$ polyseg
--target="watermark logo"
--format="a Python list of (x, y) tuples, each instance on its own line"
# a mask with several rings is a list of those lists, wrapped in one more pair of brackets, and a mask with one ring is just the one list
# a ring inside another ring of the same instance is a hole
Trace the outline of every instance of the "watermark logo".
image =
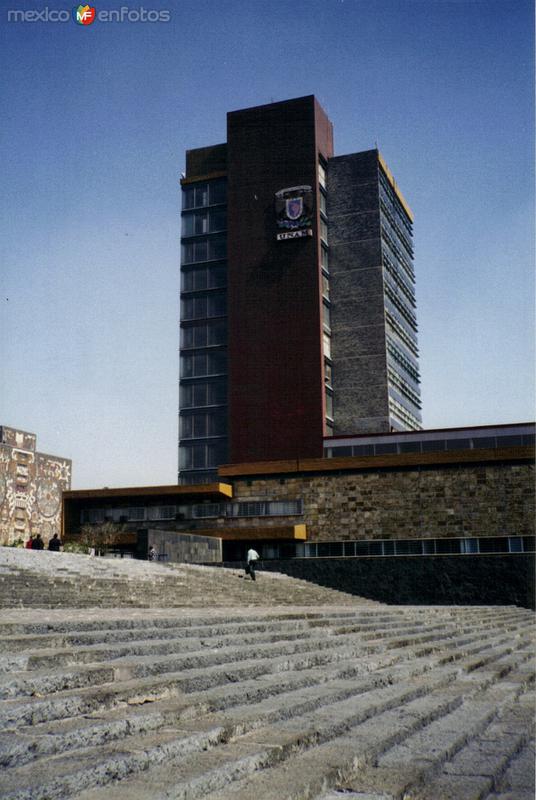
[(92, 24), (95, 18), (96, 12), (95, 8), (88, 5), (80, 5), (76, 8), (74, 8), (72, 13), (74, 21), (81, 25), (87, 26)]
[(73, 8), (71, 13), (66, 9), (57, 9), (46, 7), (38, 9), (7, 9), (7, 21), (14, 23), (68, 23), (71, 19), (77, 24), (83, 26), (89, 26), (95, 21), (102, 23), (166, 23), (171, 21), (171, 11), (167, 9), (158, 10), (154, 9), (147, 9), (143, 6), (135, 7), (123, 6), (113, 9), (102, 9), (98, 11), (89, 5), (80, 5)]

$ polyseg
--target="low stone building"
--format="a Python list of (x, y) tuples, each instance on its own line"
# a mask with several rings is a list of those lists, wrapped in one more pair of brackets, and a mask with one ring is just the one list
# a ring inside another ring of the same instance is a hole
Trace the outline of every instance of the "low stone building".
[(36, 450), (36, 435), (31, 433), (0, 425), (0, 545), (7, 545), (21, 540), (25, 540), (31, 535), (40, 534), (46, 544), (55, 533), (61, 534), (61, 500), (63, 491), (70, 489), (72, 462), (68, 459), (41, 453)]

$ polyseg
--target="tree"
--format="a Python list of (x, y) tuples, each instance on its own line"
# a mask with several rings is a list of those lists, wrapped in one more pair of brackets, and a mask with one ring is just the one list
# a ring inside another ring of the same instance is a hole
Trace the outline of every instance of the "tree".
[(87, 524), (82, 526), (80, 530), (80, 543), (89, 549), (94, 548), (97, 554), (102, 555), (108, 547), (117, 542), (118, 537), (124, 530), (124, 526), (116, 524), (109, 521), (97, 524)]

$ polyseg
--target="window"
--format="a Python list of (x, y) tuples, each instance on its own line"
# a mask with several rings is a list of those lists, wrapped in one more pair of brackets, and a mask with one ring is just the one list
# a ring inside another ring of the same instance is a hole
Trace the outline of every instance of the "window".
[(332, 384), (332, 367), (330, 363), (326, 361), (324, 363), (324, 380), (326, 385), (331, 386)]
[(323, 164), (320, 162), (318, 166), (318, 177), (319, 183), (321, 187), (326, 188), (326, 181), (327, 177), (326, 174), (326, 170)]
[(320, 222), (320, 236), (323, 241), (327, 243), (328, 241), (328, 229), (327, 224), (321, 217)]
[(323, 302), (322, 307), (323, 324), (327, 329), (331, 329), (331, 320), (330, 309), (329, 305), (325, 302)]
[(330, 390), (326, 388), (325, 392), (326, 412), (326, 416), (333, 420), (333, 395)]
[(218, 320), (213, 322), (200, 323), (181, 328), (181, 347), (185, 349), (188, 348), (196, 348), (226, 344), (227, 332), (226, 324), (225, 320)]
[(182, 291), (185, 292), (215, 288), (226, 287), (226, 269), (225, 265), (216, 265), (204, 266), (196, 268), (184, 269), (182, 272)]
[(206, 412), (184, 415), (180, 416), (180, 439), (201, 438), (226, 435), (226, 415), (221, 411)]
[(328, 251), (326, 247), (322, 246), (321, 247), (321, 263), (322, 269), (324, 269), (327, 273), (329, 270), (329, 264)]
[(328, 277), (326, 275), (322, 274), (322, 292), (323, 296), (327, 299), (329, 299), (330, 295), (330, 286)]
[(223, 405), (226, 401), (226, 381), (221, 379), (215, 381), (185, 384), (180, 387), (180, 404), (182, 408), (200, 407), (214, 405)]
[(320, 198), (320, 210), (327, 218), (327, 201), (326, 196), (321, 190), (319, 194)]
[(220, 350), (206, 353), (181, 354), (181, 377), (185, 378), (215, 374), (223, 374), (226, 370), (226, 354)]
[(461, 552), (466, 554), (477, 553), (479, 552), (478, 539), (474, 538), (467, 538), (461, 540), (460, 545)]
[(326, 358), (331, 358), (331, 338), (328, 333), (324, 332), (323, 335), (323, 353)]
[(213, 260), (220, 260), (226, 258), (226, 235), (218, 235), (208, 239), (202, 239), (182, 243), (182, 264), (196, 263)]
[(224, 292), (219, 292), (195, 297), (183, 297), (181, 303), (181, 321), (224, 316), (226, 312), (226, 296)]

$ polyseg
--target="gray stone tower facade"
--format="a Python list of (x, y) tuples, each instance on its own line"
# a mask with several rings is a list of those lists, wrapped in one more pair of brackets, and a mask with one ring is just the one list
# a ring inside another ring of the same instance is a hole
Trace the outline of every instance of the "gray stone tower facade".
[(327, 169), (327, 214), (329, 237), (329, 270), (331, 347), (334, 435), (419, 429), (421, 425), (419, 377), (412, 238), (412, 213), (379, 152), (370, 151), (330, 158)]

